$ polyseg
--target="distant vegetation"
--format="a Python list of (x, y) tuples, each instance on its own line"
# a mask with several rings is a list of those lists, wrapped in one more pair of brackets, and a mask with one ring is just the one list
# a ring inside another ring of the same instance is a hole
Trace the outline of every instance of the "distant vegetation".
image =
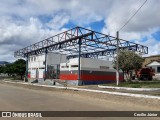
[(20, 77), (20, 79), (23, 79), (24, 74), (25, 76), (26, 66), (26, 61), (22, 59), (19, 59), (14, 62), (12, 63), (7, 63), (6, 65), (0, 66), (0, 75), (1, 73), (6, 74), (10, 77)]

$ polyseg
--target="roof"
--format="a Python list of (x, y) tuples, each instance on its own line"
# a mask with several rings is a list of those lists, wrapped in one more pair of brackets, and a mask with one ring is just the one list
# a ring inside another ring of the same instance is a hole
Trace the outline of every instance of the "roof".
[(149, 58), (156, 57), (160, 57), (160, 53), (159, 55), (153, 55), (145, 57), (143, 58)]
[(155, 62), (160, 63), (160, 60), (150, 60), (152, 61), (145, 65), (147, 66), (152, 63)]

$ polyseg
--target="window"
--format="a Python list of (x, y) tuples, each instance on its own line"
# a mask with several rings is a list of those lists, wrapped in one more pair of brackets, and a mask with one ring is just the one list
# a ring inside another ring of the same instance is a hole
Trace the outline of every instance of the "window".
[(71, 65), (71, 67), (78, 67), (78, 65)]
[(70, 66), (61, 66), (61, 68), (68, 68)]
[(157, 73), (160, 73), (160, 67), (157, 67)]
[(46, 69), (43, 67), (39, 67), (39, 69)]

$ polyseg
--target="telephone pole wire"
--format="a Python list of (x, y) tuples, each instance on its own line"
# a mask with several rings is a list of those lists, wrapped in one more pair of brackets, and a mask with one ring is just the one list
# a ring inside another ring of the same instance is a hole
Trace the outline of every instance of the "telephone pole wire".
[(121, 31), (132, 19), (140, 10), (145, 4), (147, 1), (148, 0), (145, 0), (143, 3), (137, 10), (127, 21), (118, 31)]

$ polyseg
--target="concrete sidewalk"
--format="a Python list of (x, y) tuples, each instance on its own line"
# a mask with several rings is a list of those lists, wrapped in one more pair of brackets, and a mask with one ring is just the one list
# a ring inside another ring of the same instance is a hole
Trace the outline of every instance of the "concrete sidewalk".
[(108, 86), (98, 85), (99, 88), (103, 88), (106, 89), (104, 88), (112, 89), (125, 90), (138, 91), (158, 91), (156, 90), (160, 91), (160, 88), (136, 88), (122, 87), (118, 87)]

